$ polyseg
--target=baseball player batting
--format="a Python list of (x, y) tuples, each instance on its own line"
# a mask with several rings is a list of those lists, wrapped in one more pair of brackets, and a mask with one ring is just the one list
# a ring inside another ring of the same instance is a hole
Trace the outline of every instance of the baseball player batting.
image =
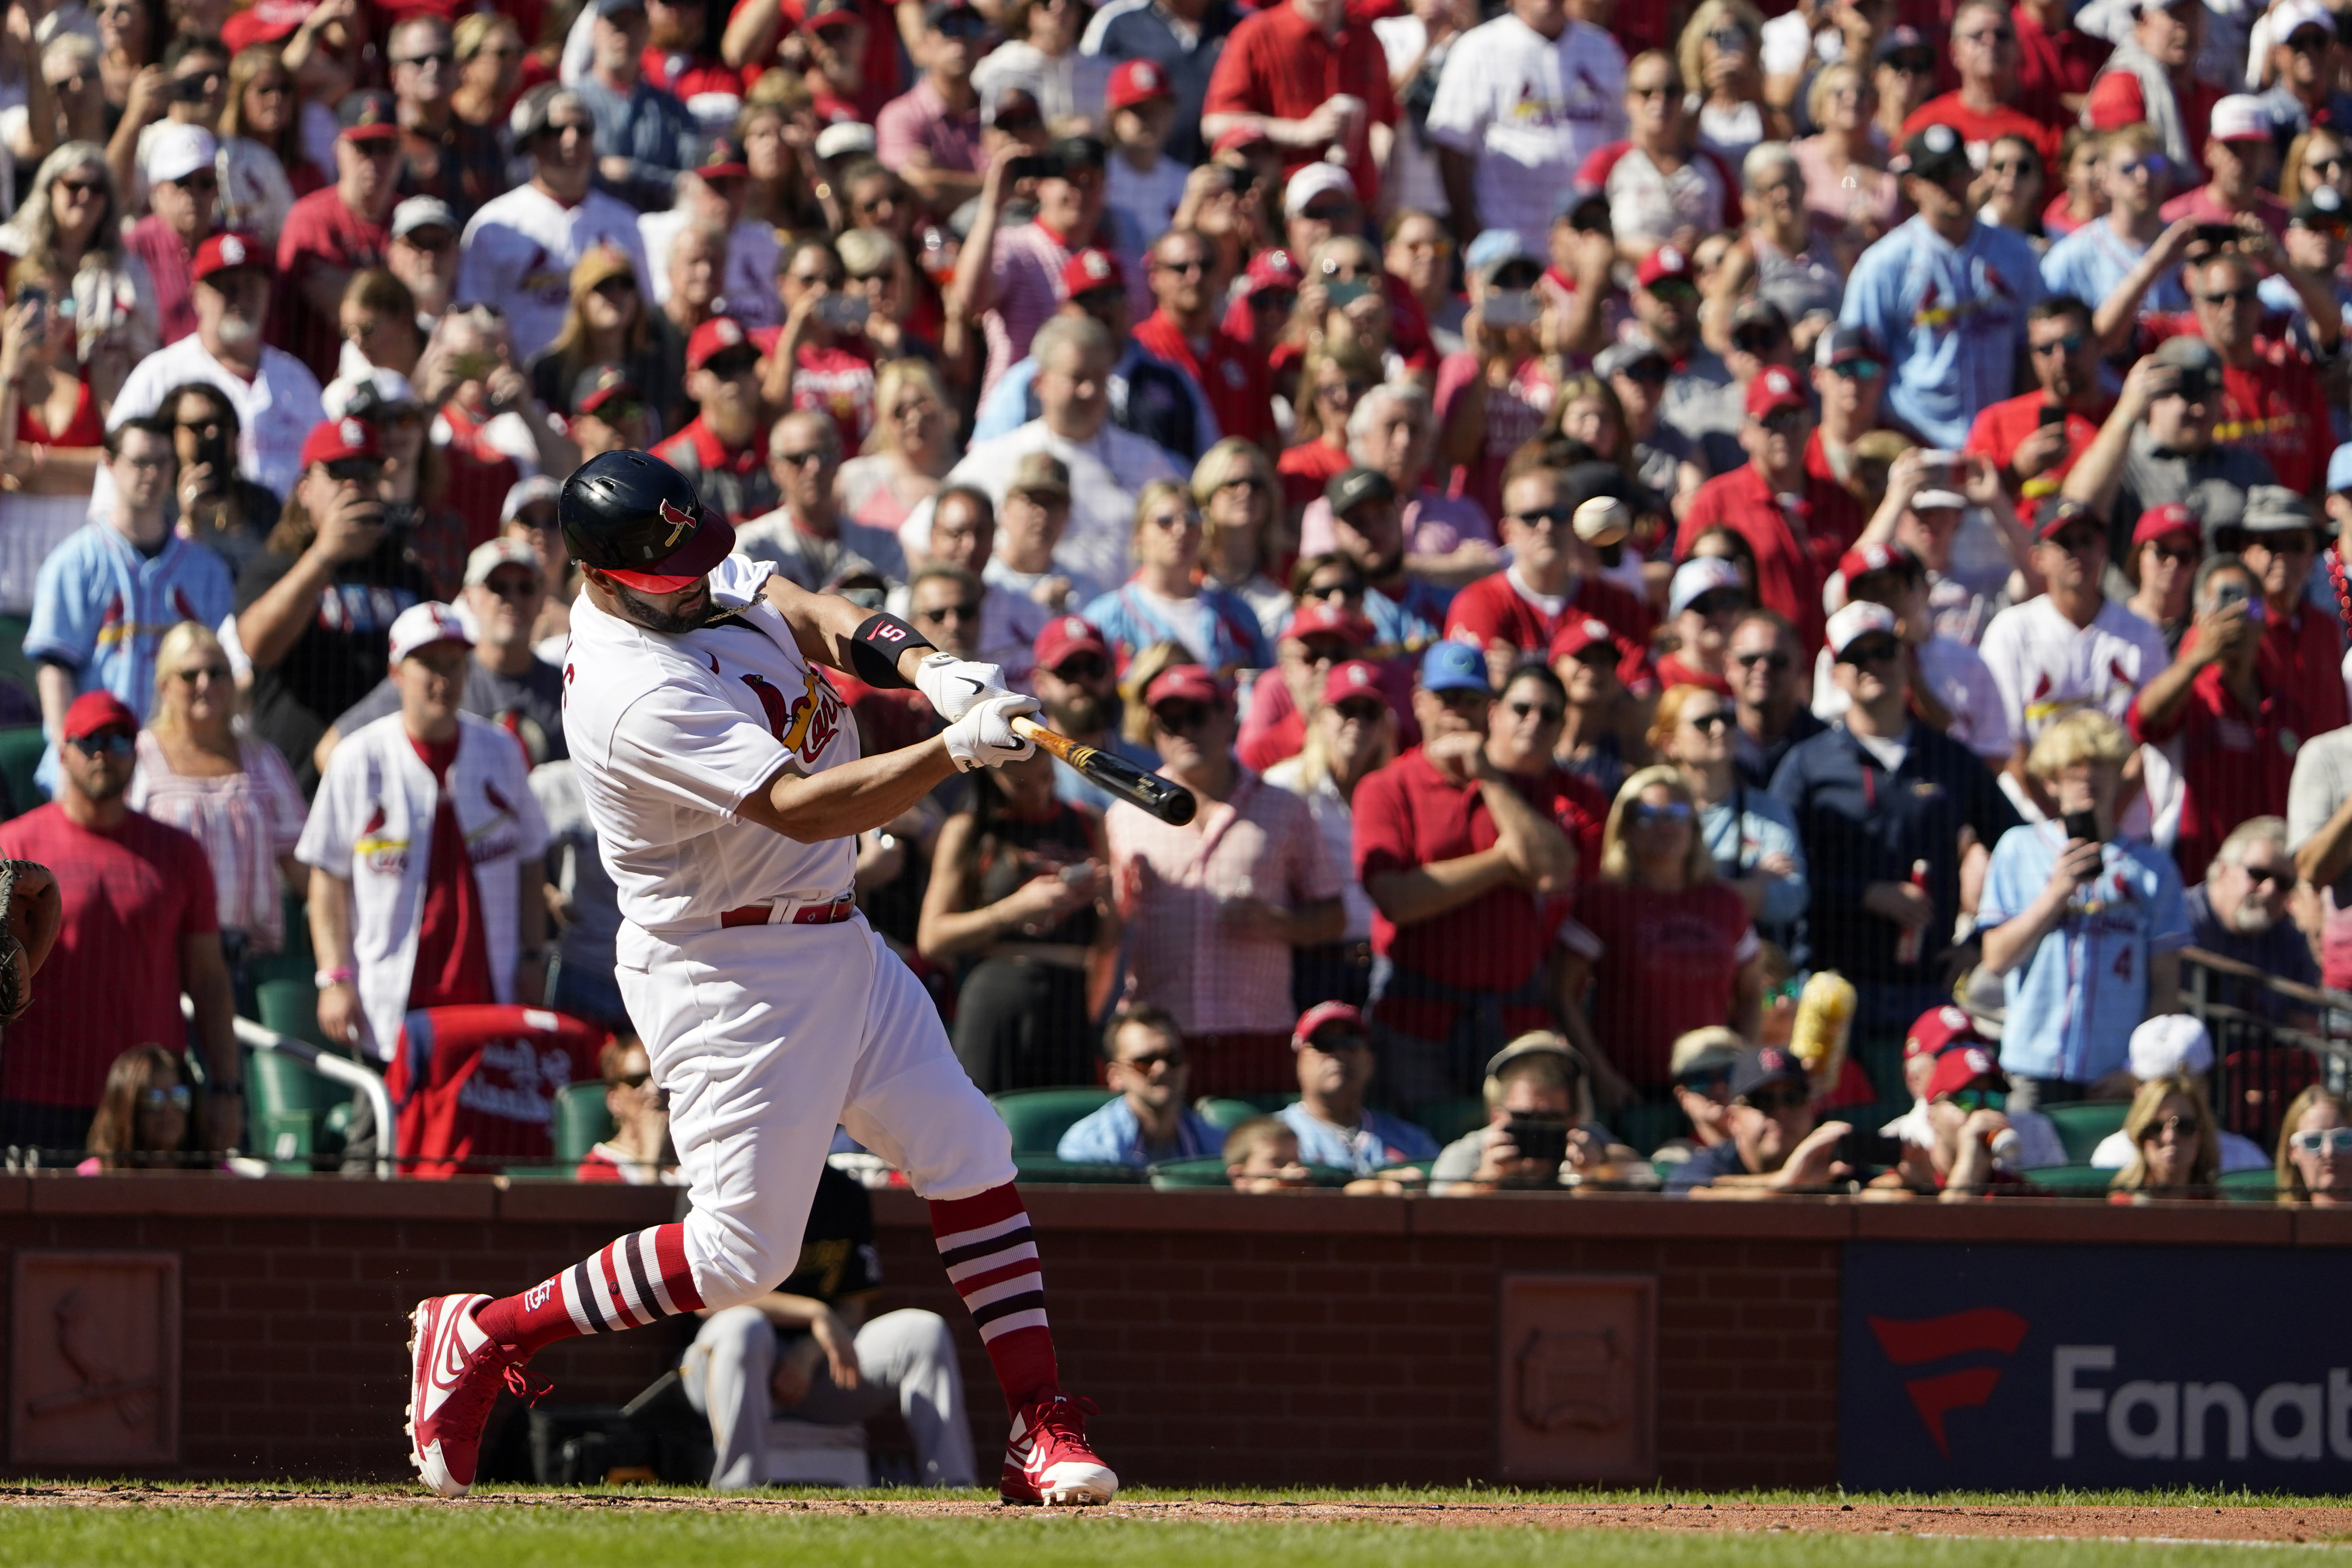
[[(440, 1496), (464, 1497), (474, 1479), (484, 1420), (502, 1386), (527, 1391), (526, 1361), (549, 1342), (755, 1300), (791, 1271), (835, 1123), (906, 1173), (929, 1205), (941, 1260), (977, 1324), (1012, 1413), (1000, 1491), (1012, 1503), (1108, 1503), (1118, 1482), (1087, 1442), (1080, 1404), (1061, 1392), (1034, 1242), (1014, 1183), (1009, 1131), (961, 1068), (927, 994), (855, 908), (854, 837), (905, 812), (952, 773), (1026, 757), (1034, 748), (1010, 723), (1038, 704), (1003, 689), (998, 668), (940, 653), (905, 622), (806, 591), (730, 552), (735, 535), (674, 468), (644, 453), (616, 450), (585, 463), (562, 489), (560, 524), (584, 576), (564, 668), (565, 732), (622, 911), (616, 979), (664, 1091), (691, 1205), (687, 1218), (627, 1236), (520, 1295), (430, 1297), (413, 1311), (412, 1461)], [(919, 688), (948, 724), (925, 743), (862, 759), (854, 723), (818, 665), (882, 686)]]

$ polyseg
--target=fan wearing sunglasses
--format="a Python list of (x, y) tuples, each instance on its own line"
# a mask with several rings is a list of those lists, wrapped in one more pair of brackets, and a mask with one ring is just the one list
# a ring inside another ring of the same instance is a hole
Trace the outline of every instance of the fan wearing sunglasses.
[(1856, 1173), (1839, 1157), (1841, 1142), (1853, 1129), (1843, 1120), (1817, 1123), (1803, 1066), (1783, 1047), (1761, 1047), (1743, 1051), (1730, 1066), (1727, 1087), (1730, 1100), (1725, 1120), (1730, 1137), (1694, 1154), (1665, 1178), (1669, 1195), (1732, 1199), (1763, 1199), (1787, 1193), (1820, 1192), (1848, 1181)]
[(2012, 1167), (2018, 1140), (2004, 1111), (2008, 1081), (1988, 1047), (1974, 1044), (1957, 1046), (1936, 1057), (1924, 1094), (1927, 1142), (1906, 1142), (1900, 1163), (1869, 1184), (1876, 1195), (1929, 1197), (1947, 1203), (1969, 1202), (2000, 1192), (2022, 1192), (2028, 1184)]
[(2221, 1169), (2215, 1118), (2200, 1087), (2186, 1076), (2156, 1079), (2138, 1086), (2120, 1135), (2128, 1144), (2127, 1161), (2111, 1184), (2111, 1201), (2123, 1204), (2213, 1198)]
[(102, 1095), (85, 1140), (90, 1155), (79, 1167), (80, 1173), (137, 1168), (185, 1168), (206, 1163), (206, 1156), (191, 1148), (194, 1096), (177, 1057), (152, 1043), (126, 1049), (110, 1065)]
[[(2133, 1033), (2130, 1047), (2130, 1073), (2136, 1090), (2142, 1091), (2158, 1085), (2186, 1085), (2194, 1099), (2210, 1111), (2212, 1099), (2211, 1076), (2216, 1058), (2211, 1037), (2200, 1021), (2185, 1015), (2165, 1015), (2146, 1020)], [(2250, 1138), (2222, 1127), (2209, 1115), (2203, 1130), (2205, 1142), (2210, 1145), (2220, 1174), (2270, 1168), (2273, 1155)], [(2108, 1136), (2094, 1149), (2088, 1163), (2096, 1168), (2122, 1170), (2130, 1166), (2137, 1139), (2127, 1120), (2125, 1128)]]
[(2278, 1201), (2283, 1204), (2305, 1204), (2315, 1206), (2337, 1206), (2352, 1199), (2352, 1102), (2318, 1084), (2306, 1087), (2289, 1104), (2282, 1122), (2275, 1164)]
[[(2267, 976), (2316, 987), (2321, 982), (2309, 943), (2289, 912), (2299, 879), (2294, 857), (2287, 850), (2288, 825), (2280, 816), (2256, 816), (2239, 825), (2222, 840), (2202, 882), (2189, 889), (2185, 896), (2193, 946), (2256, 967)], [(2310, 1016), (2299, 1007), (2292, 1008), (2268, 986), (2214, 974), (2216, 1002), (2279, 1019)]]

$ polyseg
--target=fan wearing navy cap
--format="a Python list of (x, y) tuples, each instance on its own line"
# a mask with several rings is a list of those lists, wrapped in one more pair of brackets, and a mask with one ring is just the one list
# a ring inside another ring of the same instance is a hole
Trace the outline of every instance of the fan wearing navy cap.
[(1909, 162), (1902, 185), (1918, 214), (1871, 246), (1854, 264), (1841, 310), (1841, 322), (1870, 331), (1891, 355), (1886, 413), (1937, 448), (1957, 449), (1965, 443), (1970, 423), (1983, 408), (2011, 395), (2024, 347), (2026, 314), (2043, 293), (2038, 256), (2021, 234), (1979, 222), (1968, 195), (1976, 174), (1959, 132), (1948, 124), (1934, 123), (1907, 137), (1903, 151)]
[(1841, 1189), (1855, 1173), (1839, 1156), (1839, 1142), (1853, 1131), (1848, 1122), (1835, 1121), (1816, 1124), (1807, 1072), (1796, 1058), (1782, 1047), (1764, 1046), (1743, 1053), (1730, 1068), (1729, 1141), (1699, 1150), (1666, 1177), (1668, 1194), (1720, 1198), (1762, 1198), (1790, 1194)]
[(278, 748), (307, 791), (318, 782), (313, 750), (331, 721), (372, 689), (385, 672), (389, 627), (402, 611), (430, 597), (429, 581), (407, 547), (404, 530), (387, 526), (381, 493), (384, 459), (373, 427), (355, 418), (320, 422), (302, 448), (301, 476), (266, 551), (248, 563), (236, 586), (237, 635), (256, 671), (252, 710), (255, 732)]
[(1810, 653), (1823, 638), (1822, 585), (1836, 562), (1862, 532), (1864, 521), (1853, 497), (1835, 482), (1807, 472), (1803, 457), (1814, 420), (1811, 400), (1795, 373), (1776, 366), (1763, 370), (1748, 384), (1739, 440), (1750, 461), (1702, 485), (1685, 511), (1675, 546), (1675, 556), (1686, 559), (1699, 536), (1711, 528), (1727, 525), (1747, 540), (1756, 558), (1756, 591), (1761, 605), (1786, 617), (1796, 627), (1800, 647)]
[(685, 428), (653, 450), (693, 482), (704, 505), (733, 523), (767, 514), (778, 506), (781, 495), (766, 463), (761, 436), (759, 351), (740, 326), (730, 317), (717, 317), (697, 328), (688, 344), (686, 390), (701, 410)]
[(338, 110), (340, 130), (335, 144), (337, 184), (296, 201), (280, 233), (276, 258), (280, 277), (270, 337), (297, 356), (322, 383), (336, 374), (341, 297), (353, 272), (383, 266), (390, 241), (388, 224), (402, 195), (399, 181), (402, 136), (396, 105), (391, 94), (370, 90), (347, 94)]

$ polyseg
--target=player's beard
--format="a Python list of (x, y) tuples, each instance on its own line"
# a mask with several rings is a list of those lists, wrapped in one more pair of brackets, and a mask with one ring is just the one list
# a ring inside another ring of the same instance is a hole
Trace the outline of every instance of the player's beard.
[(667, 635), (680, 635), (698, 629), (712, 617), (716, 605), (705, 588), (702, 598), (688, 612), (665, 610), (657, 607), (649, 600), (615, 583), (612, 585), (614, 593), (632, 621), (649, 630)]

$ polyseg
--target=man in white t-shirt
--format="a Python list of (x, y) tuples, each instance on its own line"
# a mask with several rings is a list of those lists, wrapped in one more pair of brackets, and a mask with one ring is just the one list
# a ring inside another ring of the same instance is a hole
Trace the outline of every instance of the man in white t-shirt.
[(645, 299), (654, 299), (635, 210), (618, 199), (591, 188), (596, 159), (593, 117), (584, 102), (569, 89), (560, 89), (540, 100), (526, 99), (516, 114), (517, 144), (533, 160), (532, 180), (481, 206), (466, 227), (455, 296), (457, 304), (488, 303), (499, 308), (509, 322), (511, 344), (519, 363), (527, 363), (552, 342), (569, 303), (571, 269), (597, 244), (614, 246), (632, 258)]
[(1456, 233), (1465, 242), (1486, 228), (1511, 227), (1531, 251), (1542, 255), (1561, 194), (1588, 156), (1624, 135), (1624, 52), (1607, 32), (1569, 16), (1565, 0), (1514, 0), (1510, 12), (1465, 33), (1449, 51), (1426, 122), (1426, 137), (1435, 146)]
[(2120, 722), (2140, 686), (2172, 662), (2160, 630), (2102, 592), (2099, 581), (2108, 561), (2107, 531), (2082, 502), (2052, 498), (2032, 530), (2032, 563), (2048, 586), (2045, 594), (2000, 612), (1986, 629), (1980, 650), (2000, 694), (2014, 744), (2004, 785), (2021, 807), (2029, 801), (2048, 816), (2051, 803), (2026, 773), (2025, 756), (2047, 725), (2076, 709), (2092, 706)]

